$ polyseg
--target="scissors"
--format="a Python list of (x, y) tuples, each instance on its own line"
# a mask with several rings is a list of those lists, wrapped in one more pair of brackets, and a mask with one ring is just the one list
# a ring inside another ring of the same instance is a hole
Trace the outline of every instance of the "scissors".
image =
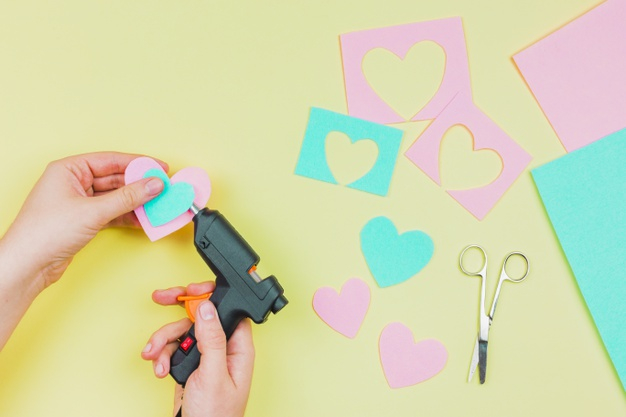
[[(523, 253), (515, 251), (508, 254), (503, 261), (500, 277), (491, 306), (489, 316), (485, 312), (485, 289), (486, 285), (487, 257), (485, 250), (480, 245), (468, 245), (461, 253), (459, 259), (459, 264), (462, 271), (469, 276), (477, 276), (481, 277), (480, 307), (479, 330), (474, 349), (470, 366), (468, 382), (472, 381), (477, 365), (479, 369), (480, 382), (482, 385), (485, 381), (487, 360), (487, 351), (489, 330), (492, 323), (495, 311), (503, 282), (507, 280), (516, 283), (523, 281), (528, 275), (530, 268), (528, 259)], [(468, 271), (464, 266), (463, 261), (465, 252), (473, 248), (477, 248), (482, 253), (484, 261), (480, 270), (476, 272)], [(525, 262), (525, 273), (519, 278), (513, 278), (507, 274), (506, 269), (507, 263), (512, 256), (519, 256), (523, 258)]]

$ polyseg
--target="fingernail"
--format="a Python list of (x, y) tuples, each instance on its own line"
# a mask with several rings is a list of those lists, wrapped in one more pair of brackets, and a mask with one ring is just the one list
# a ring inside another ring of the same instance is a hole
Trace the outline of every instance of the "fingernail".
[(161, 375), (163, 374), (164, 370), (164, 368), (162, 364), (161, 363), (157, 363), (155, 367), (155, 373), (160, 376)]
[(201, 317), (205, 320), (209, 320), (214, 318), (216, 314), (215, 308), (212, 302), (210, 301), (206, 301), (201, 304), (200, 304), (199, 308)]
[(164, 184), (163, 183), (160, 179), (156, 178), (152, 178), (146, 183), (145, 188), (148, 194), (151, 195), (155, 195), (160, 193), (163, 189)]
[(146, 353), (150, 351), (152, 348), (152, 347), (151, 343), (148, 343), (144, 348), (142, 351), (142, 353)]

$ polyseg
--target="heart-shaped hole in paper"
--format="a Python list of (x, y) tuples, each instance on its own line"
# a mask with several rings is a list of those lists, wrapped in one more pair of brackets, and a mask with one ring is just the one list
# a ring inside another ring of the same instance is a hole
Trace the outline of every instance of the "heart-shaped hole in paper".
[(405, 120), (409, 120), (419, 112), (434, 96), (439, 89), (443, 78), (446, 62), (445, 50), (438, 44), (431, 41), (421, 41), (412, 46), (403, 58), (384, 48), (374, 48), (365, 55), (362, 62), (363, 73), (368, 83), (380, 98)]
[(342, 132), (334, 131), (327, 134), (325, 145), (327, 163), (336, 181), (340, 184), (347, 185), (352, 183), (364, 176), (372, 169), (378, 157), (378, 147), (375, 141), (368, 139), (361, 139), (354, 141), (347, 135)]
[(474, 150), (474, 139), (472, 134), (464, 125), (454, 125), (446, 131), (440, 145), (439, 169), (442, 187), (447, 190), (462, 190), (483, 187), (497, 179), (501, 172), (503, 167), (502, 161), (498, 153), (490, 149)]

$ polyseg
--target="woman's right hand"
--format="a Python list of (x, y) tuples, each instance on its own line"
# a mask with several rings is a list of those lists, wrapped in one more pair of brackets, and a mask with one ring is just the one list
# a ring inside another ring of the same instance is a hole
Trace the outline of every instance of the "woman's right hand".
[[(175, 413), (180, 408), (182, 399), (183, 417), (242, 417), (245, 411), (251, 384), (255, 354), (250, 320), (246, 319), (242, 321), (227, 342), (215, 308), (212, 302), (208, 300), (199, 304), (196, 314), (195, 333), (201, 355), (200, 366), (190, 375), (184, 390), (178, 384), (176, 388)], [(178, 346), (178, 340), (187, 332), (192, 322), (187, 318), (165, 325), (154, 333), (142, 353), (143, 359), (152, 361), (155, 375), (159, 378), (165, 378), (169, 372), (170, 357)], [(180, 304), (176, 298), (181, 295), (199, 295), (214, 291), (215, 286), (213, 282), (204, 283), (155, 291), (152, 296), (155, 302), (162, 305), (171, 305)]]

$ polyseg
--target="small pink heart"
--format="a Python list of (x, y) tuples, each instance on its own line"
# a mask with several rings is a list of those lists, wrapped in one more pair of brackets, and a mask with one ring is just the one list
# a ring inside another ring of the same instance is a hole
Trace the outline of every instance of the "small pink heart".
[[(194, 202), (197, 207), (205, 207), (211, 193), (211, 183), (207, 173), (203, 169), (195, 167), (188, 167), (179, 171), (170, 178), (170, 183), (185, 182), (193, 186), (195, 194)], [(155, 227), (151, 225), (146, 215), (144, 207), (140, 206), (139, 208), (135, 209), (135, 213), (146, 234), (151, 241), (155, 241), (172, 233), (189, 223), (193, 219), (193, 215), (189, 210), (173, 220), (161, 226)], [(125, 173), (125, 183), (128, 184), (141, 180), (146, 172), (151, 169), (156, 169), (163, 171), (160, 165), (152, 159), (147, 157), (139, 157), (131, 162), (127, 167)]]
[(343, 335), (349, 338), (354, 338), (359, 330), (369, 307), (370, 299), (370, 290), (368, 285), (362, 280), (358, 278), (352, 278), (345, 282), (339, 294), (332, 287), (322, 287), (315, 292), (313, 300), (313, 307), (318, 316), (333, 329)]
[(415, 343), (412, 331), (401, 323), (395, 322), (386, 326), (381, 333), (379, 343), (379, 352), (384, 373), (390, 388), (401, 388), (422, 382), (434, 376), (443, 369), (447, 361), (447, 351), (443, 344), (434, 339), (428, 339)]

